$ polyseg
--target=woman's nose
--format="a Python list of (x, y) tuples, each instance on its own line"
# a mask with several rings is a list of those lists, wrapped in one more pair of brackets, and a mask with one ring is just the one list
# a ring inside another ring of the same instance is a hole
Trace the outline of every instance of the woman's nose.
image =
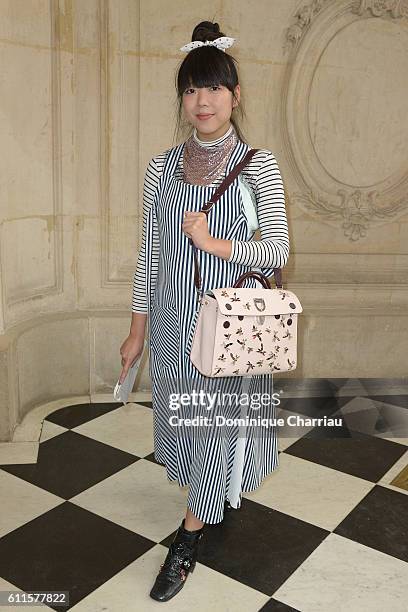
[(199, 89), (197, 96), (197, 105), (200, 106), (207, 106), (208, 104), (208, 92), (204, 90), (200, 91)]

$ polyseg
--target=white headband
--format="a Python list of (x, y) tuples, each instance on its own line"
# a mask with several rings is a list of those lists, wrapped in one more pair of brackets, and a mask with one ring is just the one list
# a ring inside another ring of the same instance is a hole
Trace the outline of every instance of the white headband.
[(224, 36), (216, 39), (212, 41), (204, 41), (206, 42), (198, 41), (194, 41), (189, 43), (185, 45), (180, 48), (181, 51), (188, 52), (196, 48), (207, 45), (214, 46), (221, 50), (225, 52), (225, 49), (233, 45), (233, 44), (236, 39), (229, 37)]

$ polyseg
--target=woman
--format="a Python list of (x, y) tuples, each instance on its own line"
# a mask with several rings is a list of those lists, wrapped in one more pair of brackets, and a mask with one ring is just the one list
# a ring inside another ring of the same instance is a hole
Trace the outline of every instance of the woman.
[[(265, 438), (248, 426), (243, 435), (236, 427), (188, 426), (182, 424), (184, 418), (220, 415), (226, 417), (242, 417), (242, 407), (208, 399), (220, 397), (220, 392), (241, 394), (272, 393), (272, 375), (241, 377), (207, 378), (194, 367), (189, 357), (198, 308), (194, 278), (194, 261), (191, 240), (197, 248), (203, 291), (218, 287), (232, 287), (237, 278), (254, 267), (270, 277), (275, 267), (284, 267), (290, 253), (283, 184), (275, 156), (268, 150), (259, 150), (217, 202), (207, 217), (200, 211), (227, 174), (242, 160), (249, 149), (238, 125), (236, 115), (242, 108), (240, 87), (233, 57), (224, 52), (235, 40), (224, 36), (217, 23), (202, 22), (193, 30), (192, 42), (180, 49), (188, 53), (178, 68), (177, 85), (180, 122), (181, 112), (193, 131), (188, 140), (150, 159), (144, 180), (143, 237), (133, 283), (132, 320), (130, 334), (121, 347), (123, 380), (130, 366), (140, 355), (143, 347), (146, 321), (149, 316), (150, 373), (152, 388), (155, 460), (166, 466), (168, 480), (177, 480), (180, 486), (189, 485), (187, 510), (150, 593), (151, 598), (165, 602), (181, 590), (189, 572), (195, 568), (198, 543), (202, 536), (205, 523), (215, 524), (223, 521), (224, 510), (240, 507), (242, 493), (255, 490), (266, 475), (278, 466), (278, 454), (275, 428)], [(260, 417), (274, 418), (274, 405), (270, 403), (256, 408)], [(256, 287), (256, 280), (248, 277), (242, 287)], [(261, 241), (251, 240), (259, 223)], [(186, 404), (179, 401), (183, 392), (189, 400)], [(201, 393), (199, 402), (193, 392)]]

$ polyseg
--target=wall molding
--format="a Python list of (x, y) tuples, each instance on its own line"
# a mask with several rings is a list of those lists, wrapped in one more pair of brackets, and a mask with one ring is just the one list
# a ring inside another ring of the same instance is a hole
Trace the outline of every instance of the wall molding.
[[(8, 294), (4, 272), (2, 276), (3, 288), (4, 325), (6, 329), (11, 319), (9, 310), (19, 304), (26, 311), (30, 311), (32, 302), (54, 295), (61, 294), (63, 290), (63, 205), (62, 182), (62, 147), (61, 70), (60, 19), (59, 0), (50, 0), (50, 57), (51, 61), (50, 80), (50, 96), (51, 100), (50, 109), (51, 118), (52, 160), (52, 215), (33, 215), (33, 218), (42, 218), (49, 226), (52, 222), (53, 227), (48, 230), (51, 242), (50, 251), (54, 252), (53, 261), (53, 278), (49, 285), (38, 288), (32, 287)], [(1, 253), (2, 266), (4, 267), (8, 258), (14, 253), (6, 253), (3, 246)], [(4, 222), (0, 228), (5, 231)], [(18, 223), (19, 218), (12, 220)]]
[(335, 36), (356, 21), (375, 17), (396, 20), (408, 17), (408, 0), (314, 0), (299, 9), (295, 14), (294, 21), (286, 31), (285, 50), (289, 55), (283, 83), (283, 101), (281, 109), (281, 121), (285, 154), (300, 190), (291, 192), (290, 200), (311, 216), (342, 231), (352, 243), (368, 236), (370, 229), (391, 223), (408, 214), (408, 172), (395, 171), (388, 178), (368, 187), (348, 184), (337, 179), (328, 172), (318, 155), (311, 139), (308, 113), (310, 90), (323, 53)]
[[(119, 90), (119, 104), (112, 104), (111, 94), (112, 68), (111, 41), (114, 40), (119, 47), (123, 34), (121, 23), (121, 5), (111, 0), (99, 0), (99, 15), (100, 35), (99, 39), (100, 51), (99, 81), (100, 85), (100, 178), (101, 212), (100, 222), (101, 232), (100, 254), (101, 258), (101, 288), (107, 288), (128, 287), (130, 278), (135, 268), (128, 263), (130, 258), (126, 250), (126, 240), (121, 251), (117, 247), (113, 253), (112, 245), (115, 235), (125, 235), (122, 225), (135, 219), (135, 234), (137, 234), (137, 222), (142, 216), (142, 204), (137, 211), (127, 210), (128, 204), (126, 194), (121, 192), (119, 198), (119, 202), (111, 202), (111, 191), (113, 180), (119, 181), (120, 169), (112, 167), (111, 153), (113, 144), (111, 139), (113, 118), (111, 113), (118, 113), (119, 126), (126, 138), (132, 138), (127, 125), (126, 106), (127, 76), (123, 52), (119, 58), (120, 65), (118, 69), (119, 77), (119, 82), (117, 86)], [(118, 22), (113, 36), (110, 31), (113, 10), (117, 11)], [(139, 115), (137, 123), (137, 132), (135, 136), (135, 148), (139, 160)], [(138, 15), (140, 15), (140, 0), (136, 1)], [(140, 178), (139, 176), (135, 193), (139, 193)], [(117, 171), (117, 177), (112, 176), (113, 169)], [(122, 165), (126, 167), (125, 160)], [(137, 161), (136, 168), (140, 165)], [(137, 94), (140, 95), (140, 87)], [(136, 194), (136, 203), (138, 198)]]

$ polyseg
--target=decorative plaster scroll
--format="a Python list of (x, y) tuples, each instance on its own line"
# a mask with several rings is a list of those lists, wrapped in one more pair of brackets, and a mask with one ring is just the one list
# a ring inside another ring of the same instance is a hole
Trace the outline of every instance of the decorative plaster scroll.
[(367, 11), (369, 11), (373, 17), (382, 17), (389, 13), (392, 18), (408, 17), (408, 0), (355, 0), (352, 8), (353, 12), (361, 15)]
[(308, 5), (303, 5), (295, 14), (295, 23), (288, 28), (286, 32), (286, 37), (288, 45), (295, 45), (301, 38), (308, 27), (316, 16), (322, 9), (328, 0), (314, 0)]
[(342, 226), (345, 236), (354, 241), (366, 236), (371, 221), (376, 220), (380, 221), (384, 220), (391, 220), (396, 213), (401, 212), (406, 212), (407, 208), (406, 198), (402, 197), (399, 201), (393, 202), (388, 208), (380, 208), (377, 204), (378, 192), (374, 191), (369, 192), (365, 192), (360, 189), (352, 190), (339, 190), (337, 195), (339, 196), (340, 204), (334, 203), (329, 199), (310, 191), (304, 194), (296, 194), (291, 200), (302, 205), (307, 209), (325, 218), (325, 220), (343, 221)]
[[(361, 16), (365, 13), (369, 12), (373, 16), (378, 17), (382, 17), (388, 14), (393, 18), (408, 17), (408, 0), (352, 0), (350, 8), (352, 12)], [(306, 31), (308, 27), (325, 6), (331, 0), (313, 0), (310, 4), (306, 4), (296, 11), (294, 18), (295, 22), (287, 29), (286, 34), (287, 43), (290, 45), (296, 44)]]
[(287, 159), (302, 191), (291, 194), (290, 201), (298, 204), (305, 210), (318, 216), (330, 225), (342, 228), (345, 236), (354, 241), (366, 237), (370, 226), (394, 221), (398, 217), (408, 213), (408, 173), (392, 176), (381, 182), (366, 188), (342, 182), (330, 174), (318, 156), (310, 135), (312, 131), (309, 125), (308, 104), (311, 85), (324, 50), (337, 34), (349, 25), (362, 18), (379, 17), (397, 18), (408, 17), (408, 0), (339, 0), (335, 2), (328, 0), (315, 0), (304, 5), (295, 14), (296, 22), (286, 30), (286, 48), (291, 49), (284, 78), (282, 114), (283, 143)]

